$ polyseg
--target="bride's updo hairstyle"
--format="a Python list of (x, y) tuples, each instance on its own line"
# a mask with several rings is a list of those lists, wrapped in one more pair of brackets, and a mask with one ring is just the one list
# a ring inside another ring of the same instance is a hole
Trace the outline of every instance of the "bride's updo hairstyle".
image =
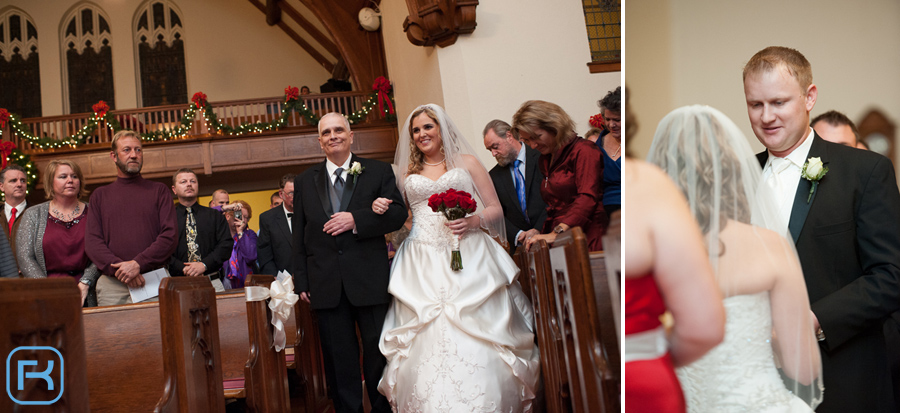
[(531, 136), (535, 135), (535, 129), (541, 129), (555, 135), (554, 141), (553, 152), (557, 151), (576, 138), (574, 121), (559, 105), (541, 100), (530, 100), (522, 104), (513, 117), (511, 129), (516, 138), (520, 140), (519, 132), (523, 131)]
[[(741, 170), (741, 162), (733, 151), (728, 129), (737, 129), (726, 117), (713, 108), (697, 105), (677, 109), (667, 115), (658, 126), (648, 158), (668, 173), (685, 195), (704, 234), (714, 229), (721, 231), (729, 219), (750, 224), (751, 214)], [(723, 125), (725, 121), (732, 125)]]

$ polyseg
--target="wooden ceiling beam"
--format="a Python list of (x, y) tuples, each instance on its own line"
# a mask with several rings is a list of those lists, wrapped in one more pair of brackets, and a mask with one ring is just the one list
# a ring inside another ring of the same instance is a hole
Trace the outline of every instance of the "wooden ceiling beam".
[(279, 1), (280, 10), (284, 12), (308, 33), (324, 48), (335, 57), (340, 57), (341, 55), (339, 50), (336, 44), (289, 4), (285, 1)]
[(266, 0), (266, 9), (265, 11), (267, 24), (271, 26), (275, 25), (281, 21), (281, 9), (279, 6), (280, 0)]
[[(311, 56), (330, 73), (333, 72), (335, 64), (330, 61), (295, 31), (283, 21), (279, 20), (277, 26), (281, 29), (299, 45)], [(267, 13), (265, 5), (258, 0), (248, 0), (254, 5), (263, 13)]]

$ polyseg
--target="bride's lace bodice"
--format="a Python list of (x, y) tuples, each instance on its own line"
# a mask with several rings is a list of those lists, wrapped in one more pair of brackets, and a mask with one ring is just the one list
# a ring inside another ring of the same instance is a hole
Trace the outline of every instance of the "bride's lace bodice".
[(452, 188), (457, 190), (474, 193), (472, 178), (464, 168), (455, 168), (443, 174), (438, 180), (432, 180), (422, 175), (414, 174), (407, 177), (405, 181), (405, 194), (413, 216), (412, 229), (407, 239), (441, 248), (449, 248), (453, 235), (449, 228), (445, 224), (447, 219), (439, 212), (433, 212), (428, 203), (429, 197), (436, 193), (440, 193)]
[(793, 397), (784, 385), (776, 369), (772, 345), (772, 323), (769, 291), (748, 295), (740, 295), (727, 298), (723, 301), (727, 316), (725, 340), (699, 360), (676, 370), (685, 394), (690, 412), (738, 412), (787, 411), (799, 405), (810, 411), (803, 403)]

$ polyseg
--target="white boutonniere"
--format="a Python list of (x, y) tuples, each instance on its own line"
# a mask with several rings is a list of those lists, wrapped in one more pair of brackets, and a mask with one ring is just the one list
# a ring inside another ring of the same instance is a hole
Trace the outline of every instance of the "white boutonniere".
[(360, 164), (361, 163), (357, 161), (352, 163), (347, 173), (354, 176), (354, 184), (356, 184), (357, 179), (359, 175), (363, 172), (365, 168)]
[(824, 166), (820, 158), (818, 157), (810, 157), (802, 168), (801, 177), (810, 181), (812, 184), (807, 201), (809, 203), (813, 194), (815, 191), (820, 180), (825, 176), (828, 171), (828, 168)]

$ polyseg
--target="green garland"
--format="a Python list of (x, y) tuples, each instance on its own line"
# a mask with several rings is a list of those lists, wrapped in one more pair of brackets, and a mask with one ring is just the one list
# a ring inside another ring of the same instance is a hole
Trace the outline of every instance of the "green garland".
[[(204, 117), (210, 131), (231, 135), (240, 135), (278, 129), (284, 127), (291, 112), (296, 112), (302, 115), (310, 125), (315, 126), (319, 123), (319, 117), (314, 113), (299, 99), (286, 94), (286, 101), (284, 109), (280, 117), (270, 122), (264, 122), (244, 123), (235, 127), (220, 122), (211, 105), (205, 98), (205, 94), (203, 99), (191, 103), (181, 120), (178, 127), (159, 131), (144, 132), (139, 135), (143, 141), (163, 141), (186, 136), (190, 130), (197, 111), (202, 107)], [(77, 132), (63, 139), (57, 139), (31, 134), (22, 124), (18, 116), (14, 114), (9, 114), (9, 125), (13, 131), (33, 145), (41, 149), (54, 149), (68, 146), (73, 148), (85, 144), (87, 136), (91, 135), (99, 125), (101, 118), (114, 131), (123, 129), (121, 125), (114, 115), (108, 112), (102, 113), (95, 112), (85, 125)], [(346, 116), (350, 124), (356, 124), (365, 119), (376, 105), (377, 97), (377, 92), (373, 92), (359, 110)], [(384, 116), (388, 121), (395, 122), (397, 117), (384, 109)], [(392, 103), (394, 96), (389, 96)]]

